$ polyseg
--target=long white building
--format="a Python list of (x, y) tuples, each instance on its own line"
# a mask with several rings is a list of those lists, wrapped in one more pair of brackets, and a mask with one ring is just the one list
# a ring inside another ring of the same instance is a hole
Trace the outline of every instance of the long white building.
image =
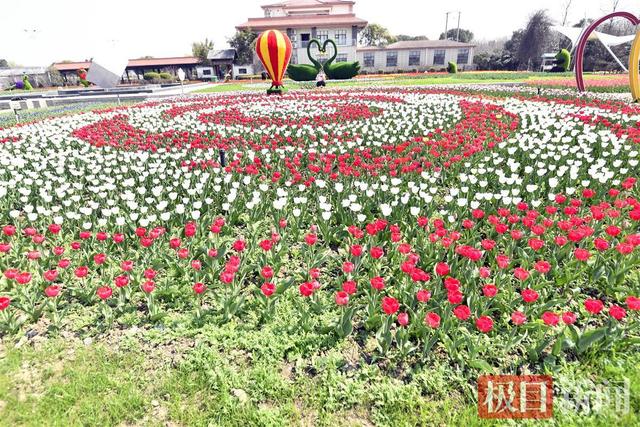
[(447, 67), (448, 62), (453, 62), (457, 64), (459, 70), (473, 69), (473, 50), (476, 45), (447, 40), (420, 40), (416, 41), (403, 41), (394, 43), (384, 47), (358, 47), (357, 56), (363, 71), (370, 73), (410, 72), (415, 71), (439, 71)]

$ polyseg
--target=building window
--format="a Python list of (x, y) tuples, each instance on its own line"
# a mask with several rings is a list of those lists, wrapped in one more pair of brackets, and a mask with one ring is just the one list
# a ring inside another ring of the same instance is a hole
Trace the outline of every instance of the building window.
[(335, 32), (335, 40), (337, 44), (338, 45), (343, 46), (347, 45), (347, 31), (345, 30), (339, 30)]
[(301, 46), (302, 48), (306, 48), (308, 45), (311, 38), (311, 35), (308, 33), (302, 33), (300, 36), (301, 42)]
[(457, 64), (467, 64), (469, 60), (469, 51), (468, 47), (463, 49), (459, 49), (458, 51), (457, 60)]
[(386, 61), (386, 66), (389, 67), (396, 67), (397, 65), (397, 59), (398, 55), (397, 52), (387, 52)]
[(367, 67), (374, 67), (375, 65), (375, 54), (371, 52), (365, 52), (364, 55), (363, 60), (364, 58), (364, 66)]
[(336, 62), (347, 62), (347, 54), (338, 54), (336, 57)]
[(410, 51), (409, 56), (409, 66), (419, 66), (421, 61), (421, 55), (420, 51)]
[(446, 51), (443, 49), (438, 49), (434, 51), (434, 62), (433, 60), (434, 65), (444, 65), (445, 61), (445, 57)]
[(247, 69), (245, 68), (239, 68), (238, 70), (238, 74), (247, 74)]
[(296, 30), (294, 29), (287, 29), (287, 32), (289, 37), (292, 44), (292, 48), (297, 48), (297, 39)]
[(205, 76), (207, 76), (211, 75), (212, 71), (209, 69), (204, 69), (203, 68), (202, 73)]
[(329, 36), (329, 34), (328, 30), (318, 30), (316, 34), (316, 38), (321, 42), (323, 42), (327, 40)]

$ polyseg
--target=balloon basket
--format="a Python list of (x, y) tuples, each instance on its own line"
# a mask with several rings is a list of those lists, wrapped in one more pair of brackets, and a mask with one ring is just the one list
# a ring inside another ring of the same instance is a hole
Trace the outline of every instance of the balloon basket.
[(282, 86), (278, 86), (276, 87), (272, 87), (267, 90), (267, 95), (283, 95), (286, 91), (286, 89)]

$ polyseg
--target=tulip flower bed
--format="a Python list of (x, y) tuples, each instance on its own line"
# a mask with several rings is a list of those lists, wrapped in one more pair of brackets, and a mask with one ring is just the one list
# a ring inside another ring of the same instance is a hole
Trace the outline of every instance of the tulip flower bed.
[(158, 324), (177, 312), (198, 324), (242, 322), (257, 328), (277, 317), (279, 304), (293, 304), (292, 328), (338, 339), (374, 340), (375, 346), (362, 351), (372, 358), (390, 357), (419, 364), (443, 354), (454, 363), (485, 371), (507, 353), (515, 358), (511, 366), (570, 358), (637, 342), (640, 304), (640, 187), (638, 182), (640, 107), (613, 101), (487, 97), (458, 90), (385, 89), (336, 92), (293, 92), (280, 98), (252, 94), (178, 99), (73, 115), (0, 130), (0, 328), (12, 334), (44, 319), (52, 330), (65, 328), (65, 312), (84, 307), (95, 312), (94, 327), (111, 328), (131, 311), (144, 315), (146, 324)]

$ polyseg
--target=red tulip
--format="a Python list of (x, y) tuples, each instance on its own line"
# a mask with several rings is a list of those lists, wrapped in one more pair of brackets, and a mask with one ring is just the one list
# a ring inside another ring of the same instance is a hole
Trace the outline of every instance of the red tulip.
[(630, 297), (627, 297), (626, 302), (627, 305), (630, 310), (636, 311), (640, 310), (640, 298), (632, 296), (628, 296)]
[(356, 257), (360, 257), (363, 253), (363, 249), (361, 245), (355, 244), (350, 247), (350, 252), (352, 256)]
[(409, 322), (409, 317), (408, 313), (404, 312), (403, 313), (399, 313), (397, 317), (398, 321), (398, 323), (402, 326), (406, 326)]
[(103, 300), (106, 300), (111, 297), (113, 291), (111, 287), (105, 286), (106, 287), (102, 287), (98, 288), (96, 292), (99, 298)]
[(316, 234), (312, 233), (310, 233), (305, 236), (305, 241), (307, 245), (312, 246), (316, 243), (318, 239)]
[(351, 295), (355, 294), (357, 290), (357, 286), (355, 281), (351, 280), (347, 280), (349, 281), (345, 281), (342, 285), (342, 290), (348, 294)]
[(228, 271), (224, 270), (220, 275), (220, 281), (226, 284), (230, 284), (233, 282), (235, 273)]
[(430, 312), (426, 314), (425, 319), (425, 323), (430, 327), (433, 329), (439, 328), (441, 319), (439, 315), (435, 313), (431, 312)]
[(128, 272), (132, 270), (134, 265), (133, 261), (126, 260), (122, 262), (121, 262), (120, 266), (123, 271)]
[(623, 307), (616, 305), (612, 305), (609, 309), (609, 314), (615, 319), (619, 321), (626, 317), (626, 311)]
[(240, 239), (238, 239), (233, 243), (232, 247), (235, 251), (240, 252), (244, 251), (246, 248), (246, 244), (244, 240)]
[(587, 299), (584, 304), (585, 308), (589, 313), (594, 314), (598, 314), (603, 310), (604, 306), (602, 301), (595, 299)]
[(309, 297), (313, 294), (314, 290), (313, 284), (308, 282), (305, 282), (299, 286), (299, 290), (301, 295), (305, 297)]
[(8, 297), (3, 297), (5, 296), (1, 297), (0, 298), (0, 311), (2, 311), (6, 309), (10, 305), (11, 299)]
[(23, 273), (19, 273), (16, 277), (16, 281), (20, 284), (23, 285), (28, 283), (31, 281), (32, 277), (32, 276), (30, 273), (26, 272), (21, 272)]
[(48, 227), (49, 232), (53, 234), (58, 234), (61, 230), (61, 226), (57, 224), (50, 224)]
[(381, 258), (384, 254), (384, 252), (383, 248), (376, 246), (375, 246), (371, 248), (369, 252), (372, 258), (377, 259)]
[(151, 280), (146, 280), (142, 285), (142, 290), (146, 293), (150, 293), (154, 291), (155, 289), (155, 283)]
[(486, 297), (490, 298), (495, 297), (498, 291), (497, 287), (492, 284), (488, 284), (483, 287), (483, 295)]
[(269, 279), (273, 277), (274, 273), (273, 269), (269, 266), (266, 266), (262, 268), (261, 272), (261, 276), (265, 279)]
[(445, 276), (450, 273), (450, 268), (447, 264), (443, 262), (440, 262), (436, 264), (435, 272), (440, 276)]
[(272, 283), (265, 283), (260, 287), (261, 291), (266, 297), (270, 297), (275, 292), (276, 288), (274, 284)]
[(555, 313), (548, 311), (546, 311), (541, 317), (541, 318), (546, 325), (551, 326), (555, 326), (559, 323), (560, 319), (560, 316), (559, 316)]
[(386, 296), (382, 298), (382, 308), (384, 312), (388, 315), (391, 315), (397, 312), (399, 308), (399, 304), (397, 300), (395, 298)]
[(87, 276), (88, 274), (88, 268), (85, 266), (81, 266), (77, 268), (76, 269), (74, 273), (77, 278), (83, 278)]
[(129, 278), (125, 275), (119, 275), (121, 276), (117, 276), (114, 280), (116, 287), (121, 288), (127, 286), (129, 282)]
[(511, 321), (516, 325), (520, 325), (526, 322), (526, 315), (520, 311), (516, 311), (512, 313), (511, 317)]
[(580, 248), (576, 248), (574, 252), (575, 257), (580, 261), (586, 261), (589, 259), (591, 255), (589, 251), (585, 249)]
[(468, 320), (471, 315), (471, 312), (468, 306), (464, 305), (458, 305), (453, 311), (454, 315), (459, 319), (465, 321), (463, 320)]
[(562, 322), (568, 325), (574, 324), (576, 322), (577, 318), (576, 314), (571, 312), (566, 312), (562, 314)]
[(530, 303), (535, 302), (539, 297), (539, 295), (535, 290), (527, 288), (528, 289), (524, 289), (520, 292), (522, 297), (525, 302)]
[(341, 306), (345, 306), (348, 304), (349, 300), (349, 295), (347, 292), (343, 291), (337, 291), (335, 295), (335, 301), (337, 305)]
[(45, 293), (47, 297), (51, 297), (51, 298), (55, 297), (59, 295), (61, 289), (60, 286), (56, 285), (50, 285), (45, 289)]
[(477, 319), (476, 320), (476, 326), (478, 330), (484, 333), (486, 333), (490, 332), (493, 328), (493, 321), (490, 317), (486, 316), (482, 316)]
[(58, 271), (54, 269), (50, 270), (49, 270), (44, 273), (43, 276), (45, 280), (51, 282), (55, 281), (58, 275)]
[(198, 282), (193, 285), (193, 289), (195, 293), (199, 295), (205, 292), (206, 288), (206, 286), (204, 283)]
[(376, 276), (378, 277), (371, 278), (370, 281), (371, 286), (375, 289), (379, 291), (383, 290), (385, 286), (383, 277)]

